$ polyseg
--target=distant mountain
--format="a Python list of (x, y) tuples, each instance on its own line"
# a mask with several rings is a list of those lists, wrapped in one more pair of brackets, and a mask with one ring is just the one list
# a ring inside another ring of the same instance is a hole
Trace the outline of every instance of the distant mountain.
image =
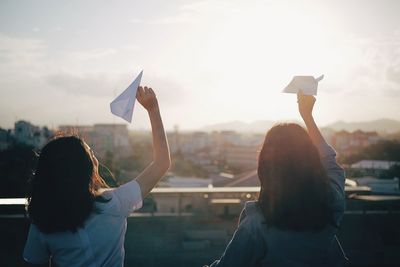
[(230, 122), (222, 123), (210, 125), (203, 127), (202, 130), (207, 131), (226, 131), (247, 132), (253, 132), (264, 133), (274, 125), (276, 123), (273, 121), (255, 121), (251, 123), (247, 123), (239, 121), (232, 121)]
[[(361, 130), (364, 131), (376, 131), (382, 133), (391, 133), (400, 132), (400, 121), (389, 119), (378, 119), (378, 120), (358, 122), (350, 122), (340, 121), (327, 125), (322, 125), (323, 129), (327, 134), (331, 134), (331, 130), (338, 131), (342, 130), (351, 131)], [(272, 127), (276, 123), (280, 121), (259, 120), (250, 123), (246, 123), (241, 121), (234, 121), (204, 126), (201, 130), (206, 131), (226, 131), (247, 132), (264, 133)]]
[(364, 131), (375, 131), (383, 133), (392, 133), (400, 131), (400, 121), (389, 119), (378, 119), (378, 120), (359, 122), (349, 122), (339, 121), (332, 124), (327, 125), (326, 127), (330, 128), (336, 131), (342, 130), (351, 131), (361, 130)]

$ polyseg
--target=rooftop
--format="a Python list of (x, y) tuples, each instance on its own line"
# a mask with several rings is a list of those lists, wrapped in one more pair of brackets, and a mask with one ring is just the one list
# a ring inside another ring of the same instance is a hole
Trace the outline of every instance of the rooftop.
[[(210, 263), (221, 256), (235, 229), (240, 211), (247, 200), (255, 199), (259, 187), (239, 187), (215, 188), (157, 188), (153, 190), (149, 198), (146, 198), (142, 210), (131, 215), (128, 219), (128, 228), (125, 245), (126, 253), (125, 266), (201, 266)], [(400, 266), (400, 228), (400, 196), (386, 196), (370, 195), (368, 188), (360, 187), (347, 187), (347, 209), (338, 235), (347, 254), (354, 266)], [(0, 266), (24, 266), (21, 256), (27, 233), (29, 222), (24, 214), (25, 199), (0, 199), (0, 208)], [(161, 210), (166, 203), (177, 208), (173, 210)], [(186, 204), (189, 199), (193, 204), (189, 209)], [(152, 209), (154, 203), (158, 204), (158, 210)], [(205, 207), (204, 211), (198, 208)]]

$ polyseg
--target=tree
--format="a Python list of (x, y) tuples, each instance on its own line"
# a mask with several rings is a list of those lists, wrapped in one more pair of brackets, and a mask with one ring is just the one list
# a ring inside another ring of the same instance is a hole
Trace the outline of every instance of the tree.
[(377, 160), (396, 161), (400, 161), (400, 142), (392, 140), (385, 140), (387, 141), (382, 141), (376, 144), (371, 145), (365, 148), (358, 153), (347, 157), (341, 158), (341, 162), (348, 164), (354, 163), (364, 159)]
[(208, 175), (208, 171), (201, 166), (190, 160), (185, 159), (182, 154), (178, 152), (172, 156), (172, 164), (171, 171), (178, 175), (185, 176), (203, 177), (207, 177)]
[(28, 188), (28, 180), (32, 177), (34, 169), (36, 165), (37, 159), (37, 154), (33, 151), (32, 147), (24, 145), (19, 145), (0, 152), (0, 197), (26, 197)]

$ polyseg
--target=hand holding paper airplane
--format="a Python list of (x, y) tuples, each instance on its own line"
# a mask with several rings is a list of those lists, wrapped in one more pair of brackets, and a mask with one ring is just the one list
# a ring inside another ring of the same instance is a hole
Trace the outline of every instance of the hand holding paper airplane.
[(324, 76), (325, 75), (321, 75), (321, 76), (315, 79), (313, 76), (294, 76), (292, 80), (289, 84), (289, 85), (284, 88), (283, 92), (286, 93), (292, 93), (297, 94), (301, 89), (305, 96), (306, 95), (317, 95), (318, 82), (322, 80)]
[(313, 116), (312, 115), (313, 108), (316, 101), (316, 99), (314, 96), (310, 95), (304, 95), (301, 89), (297, 95), (297, 99), (299, 112), (302, 118), (304, 119), (308, 119)]
[(123, 91), (117, 98), (110, 103), (110, 108), (112, 113), (117, 116), (120, 117), (130, 123), (132, 120), (133, 111), (135, 102), (136, 96), (137, 91), (140, 84), (141, 79), (143, 71), (143, 69), (140, 73), (131, 84), (128, 88)]
[(152, 88), (144, 87), (139, 86), (136, 97), (138, 101), (147, 111), (151, 111), (158, 108), (158, 102), (155, 94)]

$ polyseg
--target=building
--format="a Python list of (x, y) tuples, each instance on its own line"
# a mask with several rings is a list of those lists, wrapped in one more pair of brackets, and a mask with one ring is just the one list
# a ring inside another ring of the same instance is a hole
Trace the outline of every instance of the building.
[(354, 180), (357, 184), (357, 186), (366, 186), (370, 188), (371, 188), (371, 192), (374, 194), (393, 194), (398, 195), (400, 194), (399, 185), (399, 178), (389, 179), (379, 179), (375, 177), (362, 177), (360, 178), (355, 178), (351, 179)]
[(213, 181), (213, 185), (216, 187), (258, 187), (261, 185), (258, 177), (257, 170), (255, 169), (253, 170), (249, 170), (234, 176), (229, 179), (218, 179)]
[(177, 130), (169, 135), (169, 142), (171, 153), (175, 153), (179, 151), (180, 153), (187, 154), (192, 154), (196, 152), (205, 148), (208, 148), (214, 145), (214, 143), (211, 137), (208, 133), (204, 132), (198, 131), (191, 133), (179, 133)]
[(59, 131), (66, 134), (76, 134), (84, 138), (84, 139), (89, 138), (89, 134), (93, 131), (93, 126), (85, 125), (76, 126), (74, 125), (61, 125), (58, 127), (58, 131)]
[(258, 152), (259, 146), (229, 146), (224, 148), (222, 156), (228, 166), (245, 170), (248, 170), (256, 168), (258, 163), (257, 161), (258, 157)]
[(9, 130), (1, 129), (0, 127), (0, 151), (5, 150), (11, 146), (12, 140), (11, 131)]
[(187, 187), (193, 188), (191, 187), (212, 187), (212, 180), (210, 179), (206, 179), (194, 177), (188, 177), (174, 176), (172, 177), (166, 177), (159, 182), (158, 187), (170, 187), (174, 188)]
[(355, 163), (350, 166), (351, 169), (359, 171), (364, 175), (369, 176), (379, 176), (386, 171), (387, 171), (392, 167), (396, 165), (400, 165), (400, 162), (393, 161), (375, 160), (362, 160), (360, 161)]
[(36, 149), (43, 147), (48, 140), (53, 134), (51, 130), (46, 127), (41, 128), (30, 123), (26, 121), (20, 120), (15, 123), (14, 130), (14, 137), (16, 142), (22, 144), (26, 145), (31, 146)]
[(400, 162), (394, 161), (374, 160), (362, 160), (358, 162), (351, 165), (351, 168), (364, 169), (386, 170), (389, 170), (392, 166), (396, 165), (400, 165)]
[(340, 131), (335, 133), (331, 136), (332, 144), (339, 154), (344, 156), (348, 156), (354, 154), (358, 152), (362, 149), (369, 146), (377, 143), (384, 139), (376, 133), (378, 132), (364, 132), (360, 130), (354, 131), (356, 132)]
[(95, 124), (91, 137), (90, 143), (95, 149), (97, 153), (103, 157), (105, 156), (107, 152), (112, 152), (115, 156), (120, 157), (126, 157), (132, 154), (132, 150), (130, 145), (129, 134), (126, 124)]
[(77, 134), (83, 138), (94, 150), (99, 158), (105, 158), (108, 153), (112, 153), (116, 157), (126, 157), (132, 154), (132, 150), (130, 144), (129, 133), (126, 124), (96, 124), (92, 126), (83, 126), (63, 125), (59, 127), (60, 131), (68, 133)]

